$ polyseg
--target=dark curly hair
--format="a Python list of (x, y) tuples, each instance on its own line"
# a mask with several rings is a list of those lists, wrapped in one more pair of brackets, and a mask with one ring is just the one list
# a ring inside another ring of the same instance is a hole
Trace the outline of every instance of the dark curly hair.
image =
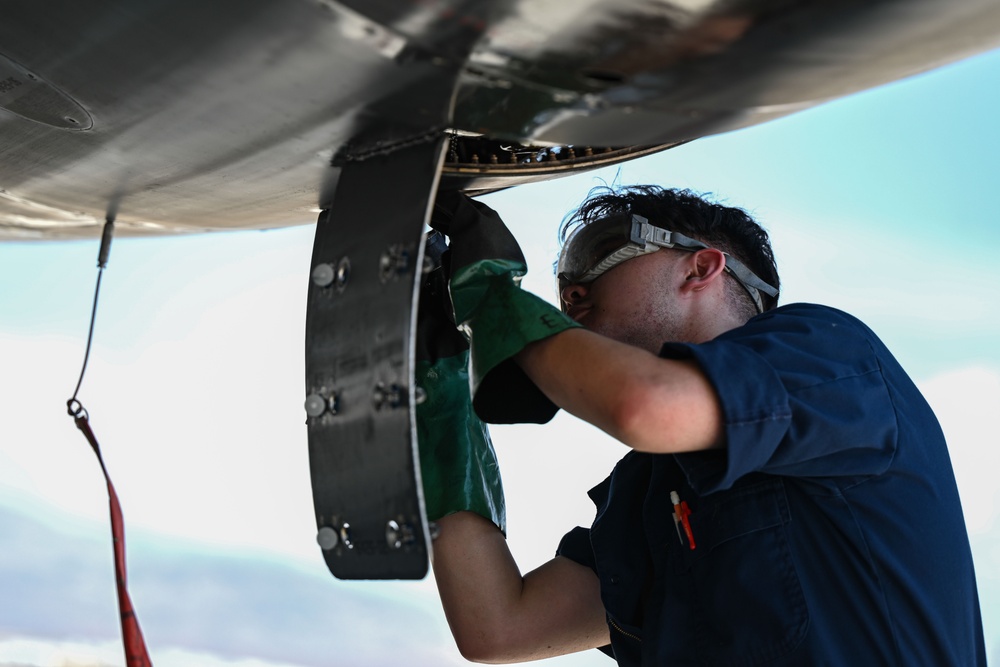
[[(667, 189), (651, 184), (616, 187), (602, 186), (592, 189), (579, 208), (567, 215), (560, 228), (559, 239), (562, 244), (577, 227), (610, 220), (617, 221), (630, 220), (633, 213), (647, 218), (651, 224), (679, 232), (733, 256), (764, 281), (780, 290), (780, 281), (768, 234), (744, 210), (715, 203), (688, 190)], [(727, 296), (732, 304), (748, 319), (758, 313), (750, 295), (733, 279), (728, 282)], [(778, 299), (761, 292), (764, 311), (776, 308)]]

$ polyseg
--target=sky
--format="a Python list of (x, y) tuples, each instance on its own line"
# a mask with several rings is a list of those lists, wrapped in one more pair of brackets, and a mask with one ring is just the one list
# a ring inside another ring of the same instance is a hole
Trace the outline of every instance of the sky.
[[(315, 541), (304, 418), (304, 324), (313, 221), (291, 229), (115, 241), (104, 277), (93, 350), (80, 398), (88, 410), (126, 515), (130, 591), (156, 666), (291, 667), (465, 664), (454, 648), (430, 578), (420, 582), (340, 582), (328, 574)], [(1000, 190), (1000, 52), (995, 52), (756, 127), (705, 139), (615, 168), (509, 190), (484, 197), (514, 229), (532, 268), (523, 286), (552, 301), (557, 223), (601, 183), (654, 183), (711, 193), (719, 201), (747, 209), (771, 232), (782, 277), (783, 303), (810, 301), (839, 307), (861, 318), (887, 343), (927, 397), (944, 427), (962, 497), (976, 565), (991, 664), (1000, 663), (1000, 449), (993, 422), (1000, 405), (1000, 271), (995, 260), (1000, 244), (995, 201)], [(122, 664), (104, 483), (96, 459), (64, 410), (82, 363), (96, 270), (97, 242), (0, 243), (0, 661), (0, 667), (102, 667)], [(563, 532), (594, 517), (586, 491), (604, 478), (626, 449), (587, 425), (561, 413), (550, 425), (493, 428), (508, 498), (508, 541), (524, 572), (550, 558)], [(593, 650), (542, 664), (569, 667), (613, 664)]]

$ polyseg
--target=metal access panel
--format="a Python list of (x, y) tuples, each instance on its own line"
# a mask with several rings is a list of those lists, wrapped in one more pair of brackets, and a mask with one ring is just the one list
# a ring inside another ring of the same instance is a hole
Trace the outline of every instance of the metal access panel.
[(330, 571), (340, 579), (421, 579), (427, 574), (430, 541), (423, 503), (416, 446), (413, 377), (413, 334), (423, 254), (422, 237), (445, 149), (444, 135), (343, 165), (332, 207), (320, 214), (314, 243), (306, 329), (306, 405), (311, 475), (319, 543)]

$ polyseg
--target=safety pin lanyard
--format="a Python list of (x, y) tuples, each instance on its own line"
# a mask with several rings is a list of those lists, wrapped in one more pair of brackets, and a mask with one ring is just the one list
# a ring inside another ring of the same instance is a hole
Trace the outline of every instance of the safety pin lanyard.
[(98, 272), (85, 354), (82, 369), (72, 398), (67, 401), (67, 411), (89, 443), (98, 460), (105, 478), (109, 498), (110, 518), (112, 531), (115, 577), (126, 667), (151, 667), (151, 663), (140, 626), (127, 589), (124, 523), (120, 503), (104, 462), (98, 441), (89, 424), (89, 414), (77, 397), (86, 371), (92, 342), (102, 275), (107, 265), (114, 228), (113, 214), (109, 214), (103, 231), (98, 260)]

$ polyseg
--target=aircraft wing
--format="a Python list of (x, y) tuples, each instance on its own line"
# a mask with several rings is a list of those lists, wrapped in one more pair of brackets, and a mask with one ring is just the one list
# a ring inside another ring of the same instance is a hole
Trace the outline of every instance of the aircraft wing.
[[(173, 0), (5, 1), (0, 26), (0, 240), (96, 237), (108, 212), (116, 214), (119, 235), (145, 235), (288, 226), (307, 222), (330, 204), (342, 163), (389, 153), (436, 132), (450, 137), (442, 174), (446, 188), (493, 189), (623, 160), (700, 137), (764, 121), (986, 50), (1000, 43), (1000, 5), (993, 0), (735, 0), (495, 0), (487, 3), (458, 0)], [(444, 80), (455, 86), (449, 114), (433, 110)]]

